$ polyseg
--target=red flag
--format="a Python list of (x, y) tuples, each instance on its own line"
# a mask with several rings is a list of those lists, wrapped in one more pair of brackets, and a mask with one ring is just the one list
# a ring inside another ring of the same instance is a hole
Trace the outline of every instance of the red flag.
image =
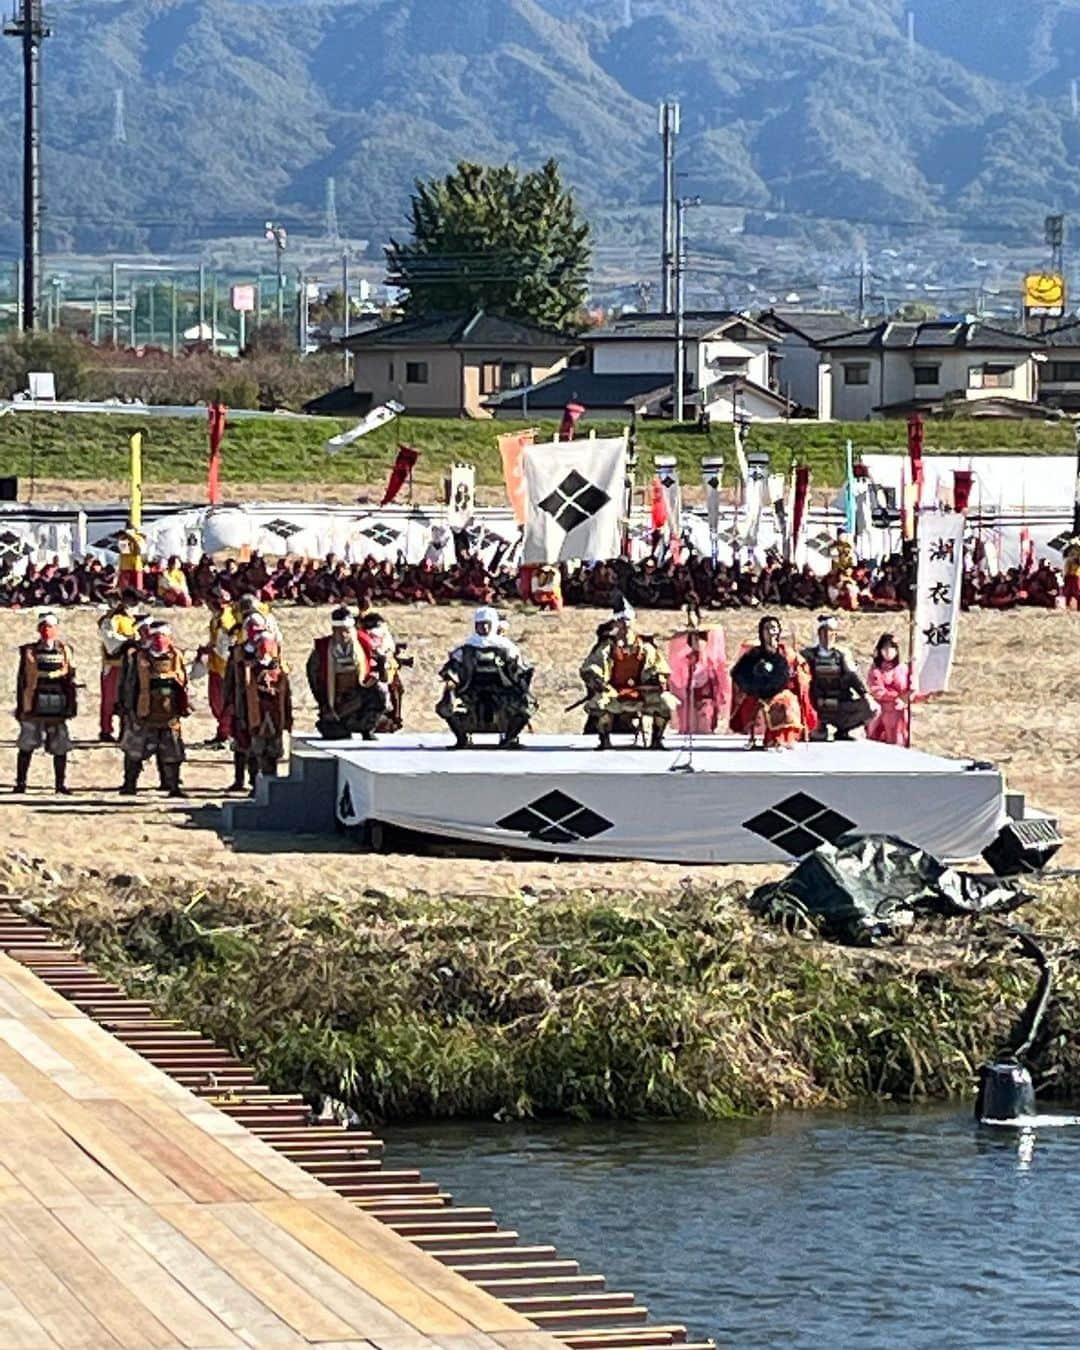
[(805, 519), (810, 485), (811, 473), (809, 466), (798, 466), (795, 470), (795, 480), (791, 530), (791, 554), (794, 561), (800, 542)]
[(412, 471), (419, 457), (419, 451), (404, 445), (400, 445), (387, 485), (381, 505), (385, 506), (394, 500), (407, 480), (411, 477)]
[(1021, 572), (1026, 576), (1035, 570), (1036, 559), (1035, 554), (1035, 544), (1029, 528), (1025, 526), (1021, 529), (1019, 535)]
[(954, 471), (954, 509), (958, 512), (965, 512), (968, 508), (973, 482), (973, 471), (958, 469)]
[(220, 504), (220, 469), (221, 447), (227, 424), (227, 407), (222, 403), (216, 402), (208, 405), (209, 453), (207, 488), (208, 503), (213, 506)]
[(652, 480), (651, 493), (651, 521), (653, 530), (662, 530), (668, 525), (669, 517), (667, 502), (663, 486), (658, 475)]
[(584, 414), (586, 410), (584, 406), (574, 401), (569, 401), (565, 407), (559, 431), (559, 440), (565, 442), (574, 441), (576, 424)]
[(918, 506), (921, 502), (924, 475), (923, 454), (924, 425), (922, 418), (917, 414), (912, 413), (909, 417), (907, 423), (907, 435), (908, 449), (911, 466), (912, 483), (916, 485), (918, 490), (916, 501)]

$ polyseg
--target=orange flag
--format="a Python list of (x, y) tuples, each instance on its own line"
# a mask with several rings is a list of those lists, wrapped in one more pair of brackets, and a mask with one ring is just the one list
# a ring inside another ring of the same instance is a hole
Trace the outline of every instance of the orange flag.
[(522, 432), (501, 435), (498, 439), (507, 494), (516, 522), (520, 525), (526, 524), (528, 507), (523, 461), (524, 449), (535, 442), (535, 429)]

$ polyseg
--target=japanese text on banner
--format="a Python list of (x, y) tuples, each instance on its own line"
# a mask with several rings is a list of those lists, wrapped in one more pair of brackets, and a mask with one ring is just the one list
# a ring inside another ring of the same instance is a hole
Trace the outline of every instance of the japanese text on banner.
[(913, 660), (913, 689), (922, 695), (947, 691), (956, 646), (963, 564), (964, 514), (952, 512), (926, 512), (919, 519), (919, 553)]

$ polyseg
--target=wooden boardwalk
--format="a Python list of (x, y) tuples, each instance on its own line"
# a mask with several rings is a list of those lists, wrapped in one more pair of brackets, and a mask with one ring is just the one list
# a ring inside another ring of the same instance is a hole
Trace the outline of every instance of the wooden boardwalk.
[(348, 1202), (227, 1115), (193, 1094), (112, 1036), (9, 956), (0, 954), (0, 1347), (132, 1347), (345, 1346), (397, 1350), (547, 1350), (558, 1343), (505, 1305)]
[(0, 1350), (23, 1346), (110, 1347), (326, 1346), (375, 1350), (489, 1350), (713, 1350), (709, 1342), (691, 1345), (683, 1325), (654, 1325), (632, 1294), (607, 1291), (604, 1281), (547, 1246), (525, 1246), (485, 1208), (464, 1208), (416, 1171), (384, 1169), (381, 1143), (368, 1132), (313, 1120), (300, 1096), (272, 1094), (244, 1064), (203, 1036), (164, 1019), (93, 970), (43, 928), (0, 901)]

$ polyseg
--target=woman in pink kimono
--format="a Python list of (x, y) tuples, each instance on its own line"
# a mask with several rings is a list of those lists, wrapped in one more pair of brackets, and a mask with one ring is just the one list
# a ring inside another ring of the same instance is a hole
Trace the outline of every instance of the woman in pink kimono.
[(731, 700), (731, 681), (727, 666), (723, 631), (699, 629), (697, 615), (690, 614), (687, 629), (671, 639), (668, 650), (670, 673), (669, 688), (680, 702), (674, 717), (674, 729), (680, 733), (711, 734), (728, 719)]
[(908, 738), (910, 690), (910, 670), (908, 664), (901, 661), (898, 644), (893, 634), (885, 633), (878, 639), (869, 673), (868, 686), (870, 694), (879, 706), (879, 710), (866, 729), (867, 740), (907, 746)]

